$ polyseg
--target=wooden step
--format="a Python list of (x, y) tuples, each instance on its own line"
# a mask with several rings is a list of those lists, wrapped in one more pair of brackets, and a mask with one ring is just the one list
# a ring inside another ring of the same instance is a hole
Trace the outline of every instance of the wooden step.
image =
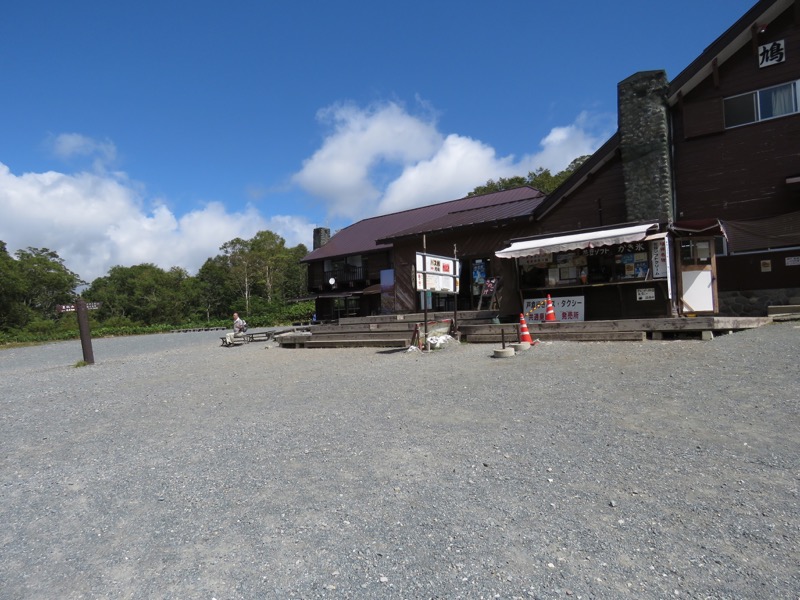
[(312, 330), (312, 335), (318, 335), (336, 333), (347, 333), (400, 332), (413, 332), (418, 323), (413, 322), (395, 322), (367, 323), (356, 323), (336, 325), (332, 324), (315, 326)]
[(330, 339), (330, 336), (322, 336), (307, 338), (303, 343), (303, 347), (308, 348), (341, 348), (364, 347), (385, 347), (400, 348), (410, 346), (410, 339), (369, 338), (351, 339), (344, 338), (336, 339)]
[(313, 340), (323, 339), (330, 340), (359, 340), (382, 339), (402, 339), (410, 341), (413, 335), (413, 331), (402, 331), (398, 332), (386, 331), (382, 331), (377, 333), (361, 332), (352, 332), (320, 333), (315, 333), (308, 337)]
[[(554, 331), (547, 333), (538, 332), (531, 335), (533, 340), (546, 341), (644, 341), (646, 338), (646, 332), (578, 332)], [(466, 343), (500, 343), (503, 341), (500, 335), (493, 333), (471, 333), (462, 338)], [(505, 344), (516, 343), (516, 336), (512, 340), (506, 335), (505, 340)]]
[(800, 314), (800, 305), (772, 305), (767, 308), (767, 312), (768, 316), (782, 315), (793, 314)]

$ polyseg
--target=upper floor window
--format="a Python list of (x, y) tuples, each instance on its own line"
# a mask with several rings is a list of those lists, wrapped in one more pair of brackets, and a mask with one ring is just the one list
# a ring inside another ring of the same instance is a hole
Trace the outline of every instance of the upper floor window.
[(724, 122), (726, 128), (730, 128), (786, 115), (798, 113), (798, 96), (800, 96), (800, 80), (724, 99)]

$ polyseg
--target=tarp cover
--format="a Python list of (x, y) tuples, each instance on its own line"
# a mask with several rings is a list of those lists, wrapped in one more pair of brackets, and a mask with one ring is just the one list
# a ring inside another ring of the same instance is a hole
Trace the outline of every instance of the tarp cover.
[(794, 212), (778, 216), (749, 221), (733, 221), (721, 220), (720, 224), (732, 253), (800, 246), (800, 212)]
[(593, 231), (559, 236), (525, 240), (513, 242), (508, 248), (499, 251), (494, 254), (500, 258), (516, 258), (556, 252), (561, 252), (585, 248), (591, 248), (640, 241), (646, 238), (648, 229), (658, 228), (656, 224), (651, 223), (612, 229)]

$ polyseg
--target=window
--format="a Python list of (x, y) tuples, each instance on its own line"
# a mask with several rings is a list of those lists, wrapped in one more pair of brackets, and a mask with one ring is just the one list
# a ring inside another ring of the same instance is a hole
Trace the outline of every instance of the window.
[(705, 239), (695, 239), (688, 238), (680, 240), (680, 259), (682, 265), (706, 265), (711, 263), (711, 259), (713, 255), (713, 240)]
[(730, 128), (787, 115), (798, 113), (798, 99), (800, 82), (796, 81), (724, 99), (725, 127)]

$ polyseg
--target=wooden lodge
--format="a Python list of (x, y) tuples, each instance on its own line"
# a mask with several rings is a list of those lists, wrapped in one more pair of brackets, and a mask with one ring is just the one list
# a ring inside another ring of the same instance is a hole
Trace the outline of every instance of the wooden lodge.
[[(665, 336), (670, 322), (679, 330), (725, 331), (764, 321), (774, 306), (791, 305), (800, 293), (800, 0), (760, 0), (671, 81), (659, 70), (636, 73), (618, 84), (618, 131), (548, 197), (530, 186), (461, 199), (363, 220), (330, 236), (328, 229), (315, 229), (314, 248), (306, 257), (309, 293), (316, 297), (317, 319), (344, 327), (354, 318), (414, 321), (426, 306), (432, 312), (465, 314), (490, 308), (494, 319), (513, 330), (523, 312), (532, 330), (539, 330), (543, 300), (549, 296), (559, 305), (559, 326), (540, 332), (544, 336), (610, 329)], [(439, 288), (419, 278), (419, 253), (452, 259), (458, 271), (454, 289)], [(479, 340), (464, 322), (463, 338)]]

